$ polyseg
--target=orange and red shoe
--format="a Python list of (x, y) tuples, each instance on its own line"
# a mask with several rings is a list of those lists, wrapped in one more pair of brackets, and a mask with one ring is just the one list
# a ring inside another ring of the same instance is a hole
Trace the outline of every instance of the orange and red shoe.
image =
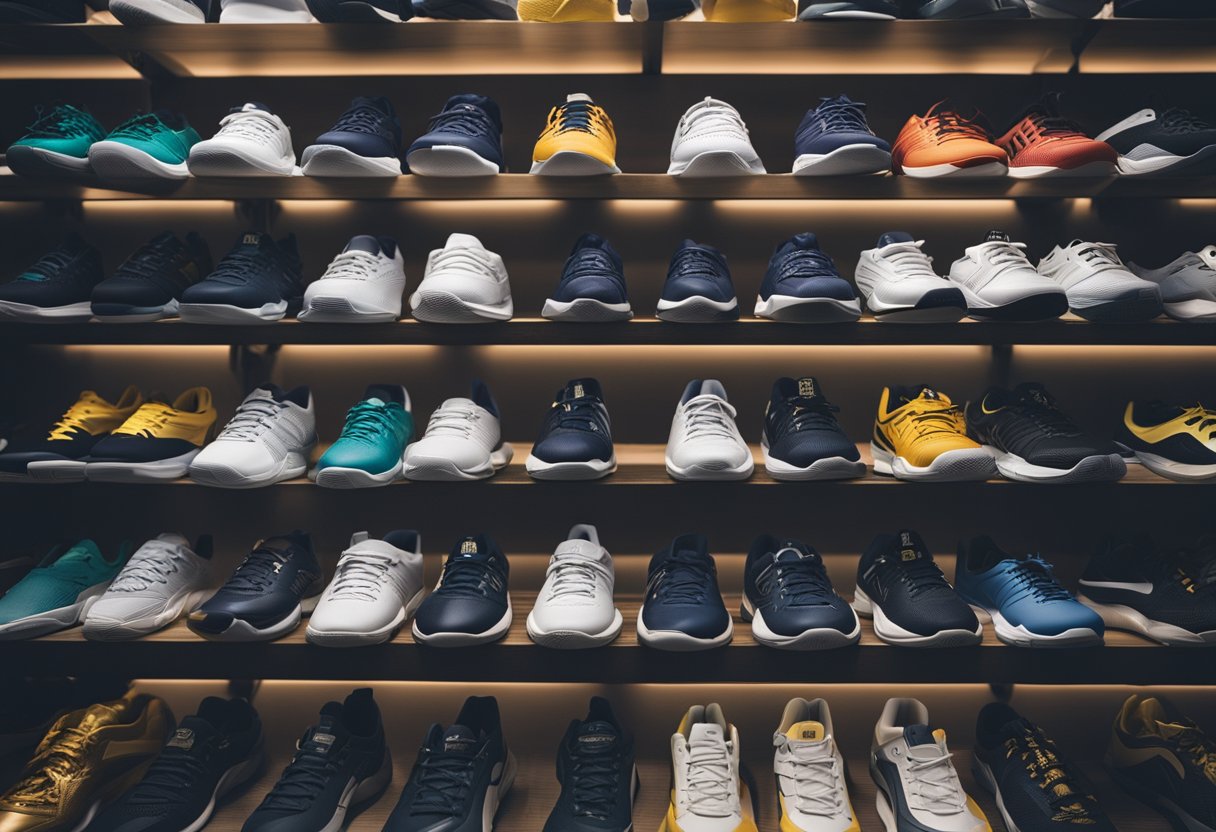
[(945, 101), (936, 103), (924, 116), (913, 115), (903, 127), (892, 149), (893, 171), (914, 177), (931, 178), (950, 176), (982, 177), (1003, 176), (1007, 172), (1009, 157), (1005, 150), (992, 143), (988, 132), (979, 121), (979, 114), (970, 117), (961, 115)]
[(1118, 152), (1108, 144), (1088, 137), (1072, 122), (1059, 116), (1051, 103), (1039, 103), (1028, 109), (997, 143), (1008, 152), (1011, 160), (1008, 173), (1010, 177), (1025, 178), (1093, 176), (1098, 177), (1113, 176), (1117, 173)]

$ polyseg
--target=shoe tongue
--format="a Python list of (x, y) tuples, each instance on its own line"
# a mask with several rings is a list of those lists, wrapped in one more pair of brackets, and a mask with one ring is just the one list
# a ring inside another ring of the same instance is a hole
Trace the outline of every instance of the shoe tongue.
[(470, 536), (462, 540), (452, 551), (450, 559), (455, 560), (475, 560), (488, 561), (492, 556), (492, 552), (484, 540), (479, 536)]
[(915, 242), (915, 238), (906, 232), (900, 231), (890, 231), (881, 235), (878, 241), (878, 247), (883, 247), (897, 243), (908, 243)]
[(1041, 384), (1031, 382), (1027, 382), (1018, 385), (1013, 391), (1015, 396), (1020, 399), (1045, 406), (1050, 406), (1050, 399), (1045, 387)]
[(815, 377), (803, 377), (795, 380), (791, 392), (791, 398), (811, 400), (824, 399), (819, 383)]
[(689, 745), (708, 744), (721, 744), (725, 742), (722, 726), (714, 722), (709, 723), (699, 722), (692, 726), (689, 733)]
[(448, 238), (444, 249), (463, 249), (470, 248), (484, 251), (485, 249), (483, 245), (478, 238), (472, 235), (457, 233), (452, 233)]
[(592, 397), (598, 395), (598, 383), (591, 379), (579, 379), (568, 382), (560, 394), (559, 401), (571, 401), (583, 398)]
[(572, 93), (567, 96), (567, 103), (578, 102), (592, 102), (592, 98), (588, 94), (582, 93)]
[(817, 236), (811, 232), (804, 232), (796, 235), (786, 242), (782, 247), (783, 251), (796, 250), (819, 250), (820, 248)]
[(369, 401), (382, 405), (391, 402), (402, 403), (402, 397), (400, 388), (395, 388), (389, 385), (373, 384), (367, 387), (364, 394), (363, 399)]
[(444, 752), (472, 755), (476, 755), (479, 744), (479, 739), (476, 733), (467, 727), (457, 724), (449, 727), (445, 732), (442, 739)]
[(266, 105), (259, 102), (248, 102), (243, 105), (234, 107), (230, 110), (230, 113), (261, 111), (269, 113), (273, 111)]
[(574, 741), (583, 753), (609, 753), (615, 750), (619, 744), (620, 738), (619, 732), (613, 724), (603, 721), (594, 721), (581, 723)]
[(1188, 730), (1192, 730), (1194, 726), (1177, 723), (1159, 721), (1155, 721), (1159, 734), (1163, 737), (1168, 739), (1176, 736)]
[(786, 737), (791, 740), (810, 743), (818, 743), (826, 740), (826, 730), (824, 725), (817, 721), (804, 721), (793, 724), (786, 732)]
[(602, 561), (603, 557), (601, 547), (597, 544), (587, 540), (577, 539), (570, 539), (561, 543), (556, 551), (557, 555), (573, 555), (596, 561)]
[(1011, 242), (1012, 240), (1009, 234), (1000, 230), (995, 229), (988, 232), (985, 238), (985, 242)]
[(71, 546), (62, 559), (74, 560), (89, 557), (101, 558), (101, 554), (100, 550), (96, 543), (90, 539), (82, 539)]
[(239, 245), (260, 247), (273, 245), (273, 239), (269, 235), (262, 232), (247, 232), (242, 235)]
[(379, 242), (374, 236), (368, 235), (359, 235), (352, 238), (344, 248), (344, 252), (355, 251), (360, 251), (375, 255), (381, 253), (381, 248)]
[(386, 115), (391, 114), (391, 105), (385, 97), (366, 97), (360, 96), (352, 100), (351, 105), (351, 109), (355, 109), (363, 107), (369, 107), (378, 110)]
[(166, 748), (174, 748), (184, 751), (191, 751), (197, 743), (204, 742), (216, 733), (216, 728), (209, 722), (196, 716), (186, 716), (181, 722), (166, 744)]
[(780, 544), (780, 548), (773, 554), (773, 561), (776, 563), (790, 563), (799, 562), (805, 559), (820, 560), (818, 555), (806, 549), (804, 545), (796, 541), (785, 541)]
[(918, 388), (913, 388), (902, 396), (904, 401), (909, 402), (922, 398), (927, 400), (948, 402), (950, 401), (947, 396), (927, 386), (922, 386)]
[(174, 546), (189, 547), (190, 543), (184, 536), (178, 533), (170, 532), (166, 532), (157, 536), (157, 540)]
[(918, 724), (904, 727), (904, 738), (910, 749), (920, 746), (937, 745), (939, 740), (945, 741), (945, 731), (933, 731), (928, 725)]
[(247, 396), (245, 400), (256, 399), (271, 399), (279, 402), (284, 401), (287, 397), (286, 391), (271, 382), (258, 387)]
[[(83, 730), (91, 730), (101, 727), (118, 723), (122, 721), (122, 717), (119, 707), (114, 707), (108, 704), (96, 704), (86, 709), (76, 726)], [(120, 700), (116, 705), (122, 705)]]
[(909, 530), (900, 530), (898, 534), (898, 543), (901, 562), (911, 562), (931, 558), (918, 535)]

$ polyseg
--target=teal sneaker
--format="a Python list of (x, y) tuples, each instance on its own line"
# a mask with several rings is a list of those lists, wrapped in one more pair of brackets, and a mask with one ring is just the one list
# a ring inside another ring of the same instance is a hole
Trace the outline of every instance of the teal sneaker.
[(93, 540), (85, 539), (68, 548), (56, 547), (33, 569), (0, 598), (0, 641), (33, 638), (73, 626), (82, 621), (91, 603), (103, 593), (125, 564), (131, 553), (131, 545), (125, 542), (119, 546), (113, 560), (107, 560)]
[(45, 114), (40, 111), (34, 123), (27, 128), (28, 132), (6, 150), (6, 161), (15, 174), (32, 177), (77, 177), (90, 175), (89, 152), (91, 145), (105, 138), (105, 131), (101, 124), (87, 111), (68, 105), (58, 105)]
[(136, 115), (113, 130), (104, 140), (94, 143), (89, 151), (89, 158), (93, 171), (99, 178), (110, 181), (155, 180), (179, 180), (189, 177), (187, 162), (190, 149), (202, 139), (181, 114), (161, 110), (154, 113)]
[(414, 433), (414, 427), (409, 396), (404, 387), (387, 385), (372, 385), (367, 388), (363, 400), (350, 409), (340, 436), (321, 457), (315, 469), (316, 484), (327, 488), (344, 489), (366, 488), (386, 485), (398, 478), (401, 472), (403, 454)]

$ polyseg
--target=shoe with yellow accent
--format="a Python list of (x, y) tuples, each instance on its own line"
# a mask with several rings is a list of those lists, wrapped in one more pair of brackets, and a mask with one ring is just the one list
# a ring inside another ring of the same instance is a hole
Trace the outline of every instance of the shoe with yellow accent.
[(1157, 401), (1129, 402), (1115, 436), (1116, 444), (1135, 455), (1136, 459), (1153, 472), (1172, 480), (1181, 481), (1216, 479), (1216, 411), (1198, 404), (1188, 407), (1172, 405)]
[(706, 20), (712, 22), (764, 22), (792, 20), (797, 10), (795, 0), (702, 0), (702, 8)]
[(519, 19), (525, 21), (548, 22), (608, 22), (616, 20), (616, 3), (612, 0), (519, 0), (518, 7)]
[(671, 801), (658, 832), (758, 832), (755, 820), (754, 790), (744, 779), (740, 769), (740, 744), (737, 729), (727, 722), (719, 705), (712, 704), (705, 706), (694, 706), (686, 713), (671, 741), (673, 767)]
[(874, 472), (910, 481), (974, 481), (988, 479), (996, 475), (995, 462), (991, 454), (967, 436), (963, 411), (952, 403), (949, 397), (924, 385), (908, 387), (892, 386), (884, 388), (880, 401), (871, 444)]
[(846, 781), (846, 766), (836, 743), (830, 711), (824, 699), (808, 700), (797, 698), (788, 703), (774, 737), (775, 752), (774, 769), (778, 790), (779, 832), (860, 832), (860, 827), (850, 801)]
[(190, 463), (213, 435), (217, 416), (210, 391), (204, 387), (195, 387), (185, 391), (170, 405), (160, 401), (148, 401), (109, 436), (96, 444), (89, 457), (85, 472), (88, 480), (114, 482), (137, 482), (170, 480), (186, 476)]
[[(613, 122), (606, 112), (585, 93), (572, 93), (567, 96), (566, 102), (552, 109), (549, 114), (546, 127), (538, 139), (534, 149), (531, 173), (537, 175), (571, 177), (620, 174), (615, 159), (617, 143)], [(524, 3), (520, 4), (521, 17), (524, 11)]]
[(145, 695), (129, 694), (120, 699), (73, 711), (60, 718), (48, 731), (21, 775), (21, 779), (0, 797), (0, 832), (78, 832), (87, 828), (100, 808), (137, 784), (160, 751), (173, 726), (173, 717), (162, 699)]

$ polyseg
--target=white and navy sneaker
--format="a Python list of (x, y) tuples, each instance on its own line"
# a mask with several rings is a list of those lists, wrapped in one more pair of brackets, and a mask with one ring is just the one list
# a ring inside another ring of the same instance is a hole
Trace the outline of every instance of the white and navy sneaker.
[(463, 94), (450, 97), (442, 111), (431, 119), (428, 132), (414, 141), (408, 149), (406, 159), (411, 173), (424, 176), (447, 177), (472, 177), (491, 176), (507, 170), (502, 147), (502, 117), (497, 103), (484, 96), (473, 94)]
[(623, 263), (620, 256), (607, 240), (595, 234), (585, 233), (576, 241), (569, 257), (565, 262), (559, 282), (552, 296), (546, 299), (541, 314), (546, 319), (557, 321), (569, 321), (590, 323), (629, 320), (633, 315), (626, 287)]
[(422, 644), (443, 647), (459, 647), (490, 643), (504, 638), (512, 624), (512, 605), (508, 592), (509, 564), (505, 555), (494, 541), (484, 534), (464, 538), (455, 545), (445, 562), (441, 576), (434, 590), (421, 604), (414, 619), (412, 630), (415, 640)]
[(322, 134), (301, 155), (302, 170), (305, 175), (314, 177), (393, 178), (402, 175), (401, 155), (402, 131), (393, 106), (386, 97), (357, 97), (330, 130)]
[(682, 652), (705, 650), (730, 644), (733, 634), (733, 623), (724, 603), (718, 586), (716, 564), (709, 553), (706, 537), (698, 534), (687, 534), (676, 538), (666, 549), (656, 554), (649, 563), (645, 598), (637, 620), (638, 639), (643, 645), (659, 649)]
[(1144, 109), (1128, 117), (1097, 136), (1095, 140), (1107, 142), (1119, 152), (1119, 172), (1124, 175), (1176, 174), (1199, 175), (1216, 170), (1216, 128), (1183, 109), (1171, 108), (1160, 113), (1152, 109)]
[(220, 129), (212, 138), (201, 141), (191, 147), (188, 159), (189, 172), (195, 177), (290, 176), (296, 171), (296, 159), (289, 127), (263, 103), (251, 102), (232, 109), (220, 122)]
[(964, 255), (952, 263), (948, 279), (962, 290), (967, 302), (969, 316), (978, 320), (1035, 321), (1054, 319), (1068, 311), (1067, 295), (1058, 283), (1040, 274), (1026, 257), (1024, 243), (1015, 242), (1002, 230), (989, 231), (984, 242), (965, 249)]
[(299, 310), (304, 292), (301, 265), (295, 235), (290, 235), (276, 242), (270, 234), (255, 231), (245, 233), (205, 279), (185, 289), (180, 298), (179, 312), (183, 321), (193, 323), (230, 324), (251, 324), (275, 322)]
[(788, 702), (774, 736), (774, 772), (777, 781), (779, 822), (782, 832), (847, 832), (860, 828), (848, 793), (846, 765), (837, 745), (831, 714), (826, 701), (821, 699), (808, 700), (797, 698)]
[(754, 462), (751, 450), (740, 434), (735, 419), (737, 410), (728, 402), (725, 389), (720, 381), (695, 379), (687, 385), (675, 410), (665, 452), (665, 464), (668, 474), (676, 480), (693, 481), (744, 480), (753, 474)]
[(526, 470), (531, 477), (540, 480), (588, 480), (601, 478), (615, 471), (617, 462), (612, 437), (610, 419), (599, 383), (590, 377), (570, 381), (556, 394), (540, 430), (540, 434), (526, 461)]
[(866, 466), (855, 443), (847, 435), (834, 415), (840, 410), (827, 400), (817, 379), (810, 377), (796, 379), (784, 377), (775, 381), (765, 411), (762, 445), (766, 471), (776, 480), (791, 481), (847, 479), (866, 476)]
[(959, 320), (969, 312), (967, 302), (962, 290), (934, 271), (932, 258), (922, 252), (924, 240), (916, 240), (905, 231), (886, 232), (880, 237), (875, 248), (862, 251), (855, 272), (856, 285), (865, 297), (867, 307), (879, 321), (894, 321), (904, 323), (951, 323)]
[(297, 318), (301, 321), (318, 323), (363, 323), (396, 321), (400, 317), (406, 284), (403, 255), (396, 241), (387, 237), (359, 235), (351, 239), (341, 253), (333, 259), (322, 276), (305, 289), (302, 308)]
[(510, 462), (514, 454), (513, 445), (502, 440), (498, 406), (484, 382), (474, 381), (470, 398), (454, 398), (446, 400), (432, 413), (422, 438), (406, 447), (401, 474), (408, 480), (465, 481), (489, 478)]
[(656, 311), (656, 316), (661, 320), (680, 323), (712, 323), (733, 321), (739, 318), (738, 303), (726, 257), (716, 248), (686, 238), (673, 254)]
[(317, 442), (316, 421), (312, 395), (308, 387), (302, 386), (287, 392), (269, 382), (250, 393), (212, 443), (203, 448), (190, 463), (189, 474), (194, 481), (207, 486), (238, 489), (255, 488), (306, 475), (311, 453)]
[(530, 638), (539, 645), (557, 649), (574, 649), (596, 647), (610, 643), (620, 634), (623, 617), (613, 604), (615, 573), (612, 557), (599, 541), (597, 529), (592, 525), (580, 524), (572, 527), (565, 541), (558, 546), (548, 565), (545, 581), (535, 604), (527, 619), (527, 631)]
[(513, 313), (513, 303), (508, 273), (501, 256), (485, 248), (478, 238), (468, 234), (454, 233), (448, 236), (445, 247), (431, 251), (421, 283), (410, 298), (411, 311), (417, 320), (432, 323), (461, 324), (511, 320)]

